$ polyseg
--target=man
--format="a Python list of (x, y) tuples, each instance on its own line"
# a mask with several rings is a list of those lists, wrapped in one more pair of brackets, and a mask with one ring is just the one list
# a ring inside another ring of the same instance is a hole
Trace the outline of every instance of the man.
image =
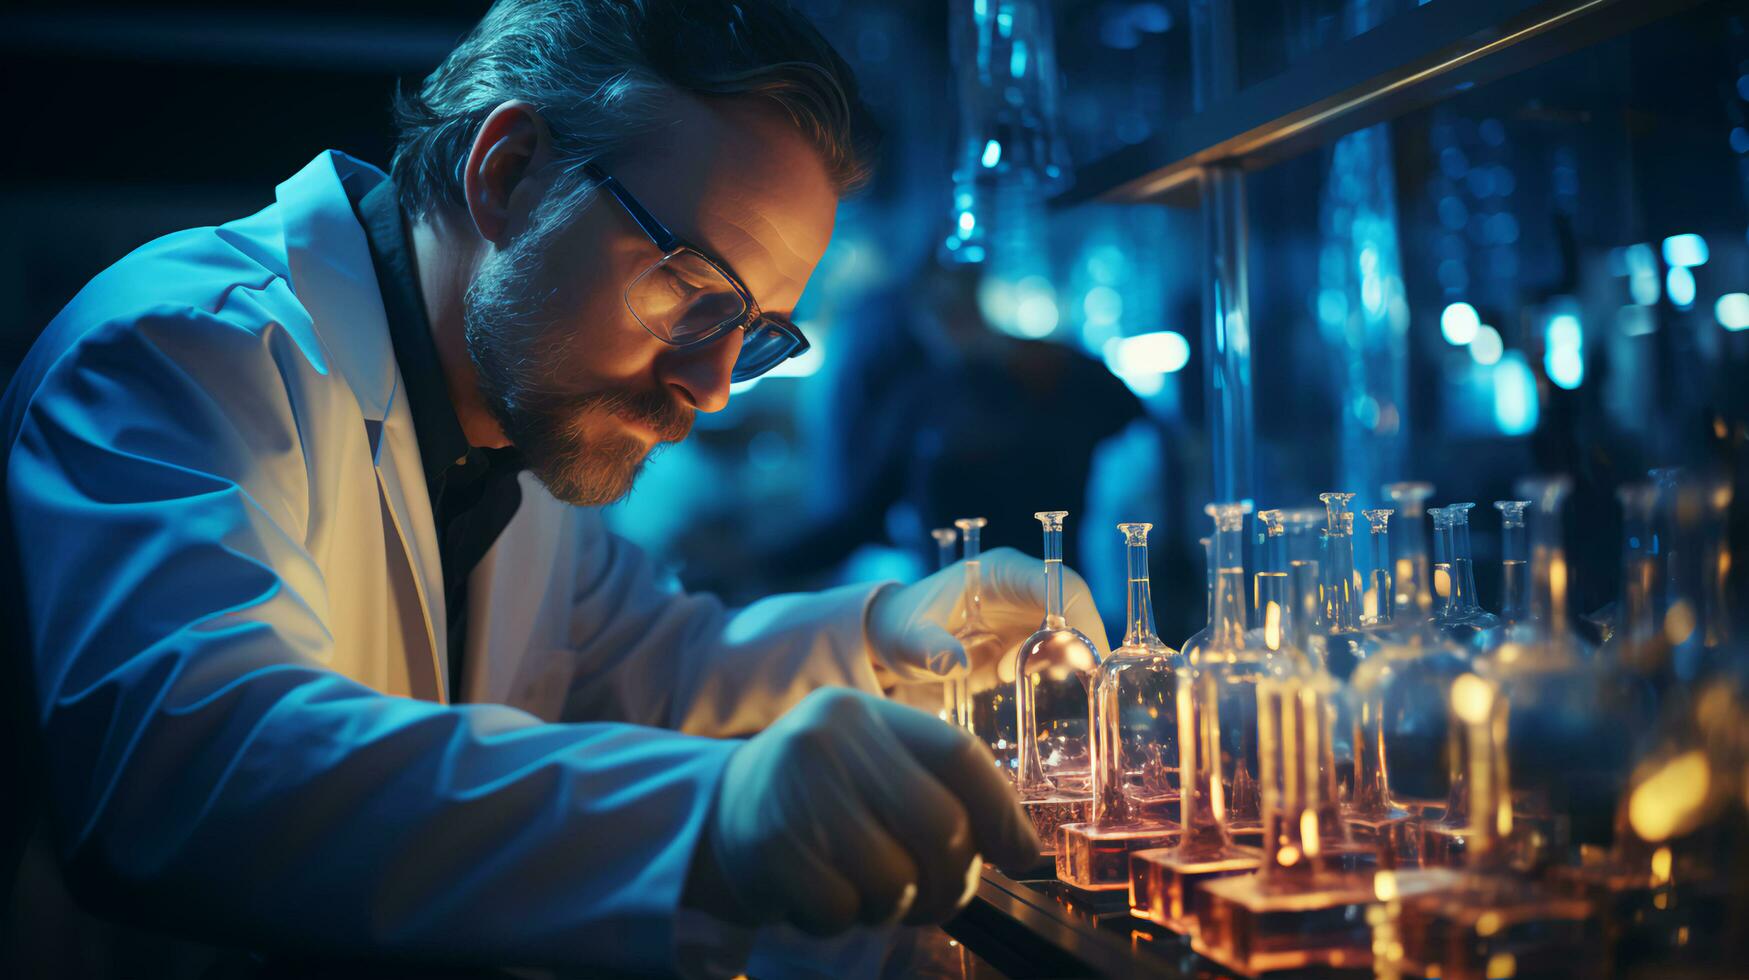
[[(13, 956), (39, 973), (158, 975), (200, 953), (137, 930), (303, 958), (369, 955), (650, 973), (735, 970), (750, 926), (782, 921), (825, 935), (862, 923), (942, 921), (963, 903), (981, 855), (1009, 865), (1030, 861), (1038, 843), (986, 753), (962, 733), (880, 696), (881, 689), (971, 666), (950, 634), (959, 576), (772, 599), (737, 612), (665, 587), (638, 551), (607, 532), (593, 507), (624, 495), (648, 453), (727, 401), (731, 379), (756, 375), (806, 344), (786, 317), (829, 241), (837, 198), (861, 177), (859, 111), (849, 70), (781, 0), (502, 0), (400, 109), (393, 177), (330, 151), (278, 187), (275, 204), (250, 217), (153, 241), (100, 275), (49, 325), (7, 392), (5, 499), (25, 736), (39, 779), (40, 829), (17, 874)], [(1009, 552), (989, 555), (987, 619), (1016, 642), (1040, 619), (1040, 565)], [(1073, 582), (1070, 618), (1104, 638), (1083, 585)]]

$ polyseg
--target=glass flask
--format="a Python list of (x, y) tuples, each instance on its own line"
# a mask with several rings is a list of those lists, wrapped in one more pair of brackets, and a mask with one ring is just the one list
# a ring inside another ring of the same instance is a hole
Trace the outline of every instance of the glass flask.
[(1631, 734), (1611, 715), (1622, 708), (1569, 623), (1567, 601), (1570, 572), (1563, 543), (1562, 508), (1571, 483), (1563, 478), (1521, 480), (1518, 495), (1531, 500), (1531, 627), (1478, 661), (1480, 668), (1501, 686), (1510, 716), (1507, 745), (1520, 822), (1524, 824), (1530, 845), (1540, 858), (1561, 860), (1573, 844), (1608, 843), (1617, 796), (1625, 779)]
[(1023, 807), (1033, 822), (1046, 855), (1052, 853), (1059, 825), (1085, 820), (1089, 809), (1091, 788), (1089, 678), (1101, 660), (1090, 638), (1067, 624), (1064, 612), (1062, 544), (1064, 511), (1035, 513), (1042, 526), (1046, 588), (1045, 617), (1039, 629), (1020, 646), (1016, 661), (1013, 692), (1019, 737), (1016, 787)]
[[(1710, 636), (1716, 651), (1741, 663), (1741, 648), (1732, 641), (1722, 602), (1730, 562), (1726, 527), (1730, 497), (1729, 483), (1668, 479), (1661, 485), (1630, 485), (1617, 492), (1624, 509), (1623, 588), (1616, 623), (1596, 659), (1623, 700), (1641, 711), (1640, 717), (1620, 716), (1620, 724), (1645, 735), (1634, 747), (1634, 763), (1609, 848), (1585, 851), (1581, 865), (1555, 869), (1555, 880), (1600, 905), (1616, 964), (1648, 974), (1734, 965), (1721, 962), (1723, 943), (1689, 941), (1720, 934), (1722, 924), (1731, 920), (1730, 880), (1742, 873), (1745, 841), (1727, 830), (1731, 796), (1743, 793), (1734, 772), (1747, 775), (1742, 703), (1732, 697), (1722, 669), (1705, 672), (1693, 682), (1667, 686), (1655, 702), (1657, 680), (1670, 677), (1672, 654), (1695, 635)], [(1652, 596), (1662, 588), (1665, 614), (1657, 614)], [(1665, 551), (1652, 545), (1660, 531)]]
[(1529, 620), (1529, 548), (1525, 512), (1532, 502), (1525, 500), (1499, 500), (1492, 504), (1501, 513), (1501, 595), (1499, 619), (1502, 627), (1502, 640), (1521, 624)]
[(1256, 776), (1258, 760), (1257, 687), (1261, 681), (1288, 673), (1281, 658), (1247, 640), (1243, 551), (1244, 507), (1236, 503), (1214, 505), (1216, 586), (1213, 629), (1196, 662), (1179, 672), (1176, 690), (1180, 776), (1180, 842), (1174, 847), (1138, 851), (1131, 855), (1131, 912), (1181, 934), (1195, 929), (1194, 894), (1200, 883), (1257, 868), (1261, 852), (1235, 842), (1235, 832), (1262, 840), (1261, 804)]
[[(946, 568), (957, 559), (958, 532), (956, 528), (934, 528), (930, 534), (937, 547), (938, 570)], [(953, 679), (940, 683), (940, 695), (941, 705), (936, 714), (940, 719), (951, 724), (959, 724), (958, 713), (958, 695), (957, 690), (961, 683)]]
[(1446, 601), (1437, 619), (1437, 626), (1456, 641), (1478, 652), (1485, 652), (1500, 644), (1502, 627), (1500, 618), (1481, 608), (1477, 600), (1469, 532), (1468, 513), (1476, 504), (1462, 501), (1440, 509), (1442, 516), (1436, 523), (1444, 544), (1449, 588)]
[(1425, 528), (1426, 502), (1435, 492), (1431, 483), (1410, 481), (1390, 484), (1384, 487), (1385, 494), (1393, 503), (1399, 531), (1394, 537), (1395, 557), (1393, 584), (1395, 591), (1396, 607), (1393, 618), (1397, 625), (1404, 626), (1430, 619), (1433, 613), (1432, 569), (1428, 554)]
[[(1001, 771), (1012, 779), (1017, 761), (1016, 712), (1012, 702), (1014, 690), (994, 677), (986, 678), (969, 670), (966, 674), (948, 681), (954, 721), (971, 732), (991, 750)], [(965, 650), (968, 665), (998, 662), (1003, 652), (1000, 639), (987, 625), (982, 615), (981, 530), (989, 522), (981, 517), (956, 519), (955, 524), (961, 531), (965, 571), (964, 620), (954, 634)]]
[(1370, 964), (1371, 930), (1364, 913), (1375, 901), (1372, 870), (1376, 867), (1377, 851), (1350, 843), (1321, 760), (1329, 756), (1337, 684), (1325, 673), (1307, 673), (1263, 680), (1256, 687), (1264, 829), (1262, 862), (1257, 872), (1204, 883), (1198, 891), (1194, 950), (1220, 963), (1247, 974), (1321, 967), (1362, 968)]
[(1402, 895), (1399, 927), (1404, 950), (1404, 966), (1416, 976), (1439, 976), (1445, 980), (1481, 980), (1503, 976), (1593, 977), (1603, 973), (1601, 926), (1592, 902), (1563, 894), (1514, 872), (1516, 822), (1507, 749), (1510, 713), (1501, 689), (1477, 674), (1465, 674), (1452, 685), (1452, 726), (1461, 733), (1468, 798), (1462, 870), (1428, 869), (1396, 873), (1393, 884)]
[[(1358, 582), (1354, 564), (1353, 513), (1349, 508), (1355, 494), (1326, 491), (1318, 496), (1326, 505), (1325, 571), (1323, 577), (1325, 607), (1329, 617), (1323, 629), (1311, 634), (1311, 658), (1339, 681), (1346, 682), (1357, 666), (1377, 648), (1376, 640), (1361, 628)], [(1338, 736), (1338, 754), (1342, 753), (1343, 736)]]
[[(1412, 740), (1424, 726), (1415, 705), (1405, 703), (1412, 697), (1440, 696), (1437, 689), (1428, 692), (1410, 691), (1408, 684), (1424, 680), (1418, 675), (1404, 676), (1405, 671), (1422, 669), (1417, 662), (1424, 652), (1412, 630), (1399, 636), (1392, 631), (1394, 609), (1389, 524), (1393, 512), (1387, 508), (1365, 510), (1371, 560), (1369, 596), (1375, 611), (1368, 626), (1376, 641), (1376, 648), (1356, 669), (1346, 690), (1342, 718), (1350, 727), (1349, 740), (1353, 747), (1352, 789), (1343, 814), (1355, 839), (1375, 846), (1387, 867), (1419, 863), (1420, 829), (1414, 812), (1396, 803), (1390, 785), (1390, 740), (1407, 734)], [(1404, 765), (1437, 764), (1443, 760), (1412, 744), (1400, 762)], [(1436, 701), (1430, 708), (1443, 716), (1443, 701)]]
[(1147, 539), (1151, 523), (1126, 523), (1117, 526), (1125, 538), (1128, 577), (1125, 637), (1122, 646), (1096, 668), (1093, 683), (1094, 756), (1092, 817), (1087, 823), (1062, 826), (1057, 849), (1058, 878), (1086, 890), (1118, 890), (1129, 886), (1128, 855), (1138, 850), (1176, 844), (1179, 830), (1172, 818), (1177, 807), (1180, 764), (1178, 753), (1177, 682), (1186, 665), (1182, 657), (1158, 637), (1153, 621)]
[[(1351, 814), (1360, 821), (1383, 818), (1399, 820), (1400, 811), (1427, 819), (1450, 809), (1454, 796), (1461, 798), (1461, 782), (1451, 749), (1448, 710), (1450, 688), (1455, 679), (1471, 669), (1472, 654), (1435, 629), (1425, 613), (1432, 605), (1431, 577), (1423, 574), (1408, 599), (1382, 610), (1369, 629), (1378, 641), (1378, 650), (1358, 667), (1350, 680), (1350, 697), (1355, 705), (1357, 757), (1356, 788), (1350, 802)], [(1394, 554), (1388, 588), (1401, 598), (1407, 591), (1394, 576), (1419, 564), (1428, 565), (1421, 517), (1408, 521), (1388, 510), (1367, 511), (1375, 580), (1385, 556)], [(1399, 860), (1421, 857), (1415, 842), (1397, 839)], [(1363, 823), (1350, 825), (1358, 838), (1369, 836)], [(1388, 538), (1416, 540), (1415, 544), (1394, 547)]]

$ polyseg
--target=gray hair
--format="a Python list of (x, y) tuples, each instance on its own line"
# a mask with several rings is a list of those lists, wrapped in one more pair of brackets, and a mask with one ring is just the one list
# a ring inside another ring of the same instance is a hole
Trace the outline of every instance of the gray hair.
[(398, 91), (393, 106), (398, 136), (391, 166), (403, 210), (416, 220), (449, 206), (465, 206), (460, 174), (478, 129), (495, 107), (513, 98), (530, 102), (547, 120), (563, 170), (554, 193), (574, 207), (582, 164), (615, 148), (653, 123), (662, 97), (675, 91), (707, 96), (740, 96), (769, 99), (786, 114), (819, 153), (837, 190), (845, 194), (866, 183), (875, 133), (848, 66), (816, 29), (783, 0), (499, 0), (415, 92)]

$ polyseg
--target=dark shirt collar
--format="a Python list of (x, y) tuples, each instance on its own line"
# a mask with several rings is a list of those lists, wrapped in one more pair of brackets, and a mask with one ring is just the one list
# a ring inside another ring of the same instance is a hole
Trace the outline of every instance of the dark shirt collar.
[(411, 249), (407, 245), (402, 216), (393, 181), (385, 179), (352, 201), (365, 233), (382, 298), (394, 352), (398, 362), (426, 478), (435, 509), (446, 471), (469, 454), (470, 448), (451, 401), (419, 287)]

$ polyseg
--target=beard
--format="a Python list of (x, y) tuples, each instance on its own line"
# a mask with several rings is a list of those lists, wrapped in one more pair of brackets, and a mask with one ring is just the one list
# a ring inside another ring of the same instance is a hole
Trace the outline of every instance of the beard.
[(485, 404), (530, 469), (555, 498), (575, 505), (596, 506), (614, 502), (626, 496), (654, 449), (616, 425), (615, 417), (645, 425), (658, 436), (658, 445), (683, 440), (690, 430), (694, 411), (663, 390), (608, 389), (580, 394), (563, 392), (554, 382), (555, 368), (570, 362), (577, 337), (562, 337), (545, 310), (553, 290), (541, 288), (543, 258), (571, 212), (567, 207), (548, 207), (510, 247), (486, 257), (465, 296), (463, 314), (467, 346)]

